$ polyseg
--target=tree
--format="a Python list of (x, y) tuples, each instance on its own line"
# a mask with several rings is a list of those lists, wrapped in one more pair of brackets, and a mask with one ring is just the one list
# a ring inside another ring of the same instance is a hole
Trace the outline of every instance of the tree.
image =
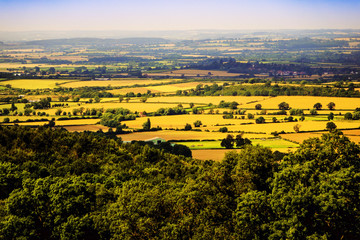
[(245, 145), (249, 145), (251, 144), (251, 140), (250, 140), (247, 138), (243, 138), (243, 133), (236, 135), (235, 141), (236, 145), (236, 147), (241, 148), (245, 146)]
[(151, 129), (151, 123), (149, 118), (146, 119), (148, 120), (144, 123), (143, 123), (142, 127), (143, 125), (143, 130), (146, 130), (147, 131)]
[(223, 127), (219, 129), (219, 132), (224, 132), (222, 133), (227, 132), (228, 132), (228, 128), (227, 127)]
[(322, 104), (321, 103), (317, 103), (315, 104), (314, 104), (313, 108), (315, 108), (317, 110), (321, 110), (322, 106)]
[(189, 107), (192, 108), (194, 107), (194, 103), (189, 103)]
[(120, 95), (122, 96), (119, 96), (119, 100), (120, 104), (124, 99), (124, 96)]
[(254, 115), (250, 113), (247, 114), (248, 119), (254, 119)]
[(331, 110), (333, 110), (335, 107), (335, 103), (333, 102), (331, 102), (327, 104), (327, 107)]
[(10, 111), (14, 111), (18, 109), (15, 105), (14, 101), (13, 103), (12, 101)]
[(231, 102), (229, 107), (232, 109), (237, 109), (237, 106), (240, 105), (236, 102), (235, 101)]
[(200, 127), (202, 124), (203, 123), (199, 120), (197, 120), (193, 123), (194, 125), (194, 127)]
[(344, 115), (344, 119), (347, 120), (352, 120), (353, 118), (352, 114), (349, 112), (348, 112)]
[(191, 130), (192, 128), (192, 127), (189, 123), (185, 123), (187, 124), (185, 125), (184, 130)]
[(221, 146), (227, 148), (225, 149), (229, 149), (233, 148), (234, 144), (234, 139), (233, 135), (229, 134), (228, 134), (226, 138), (224, 138), (221, 142)]
[(255, 107), (256, 110), (261, 110), (262, 109), (262, 105), (260, 104), (256, 104)]
[(99, 103), (101, 100), (99, 96), (95, 96), (94, 100), (95, 100), (96, 103)]
[(281, 110), (289, 110), (289, 108), (290, 108), (288, 103), (284, 102), (281, 102), (278, 106), (280, 111)]
[(311, 109), (310, 112), (311, 115), (317, 115), (318, 114), (316, 110), (317, 109)]
[(145, 103), (147, 101), (147, 97), (143, 97), (140, 99), (140, 103), (141, 102)]
[(329, 121), (326, 125), (326, 129), (330, 131), (331, 132), (333, 131), (338, 127), (334, 124), (336, 123), (330, 122)]
[(265, 118), (261, 116), (255, 120), (257, 124), (260, 124), (265, 123)]
[(299, 133), (300, 131), (300, 129), (301, 125), (297, 124), (296, 125), (295, 124), (293, 128), (296, 133)]
[(328, 119), (329, 121), (334, 119), (334, 113), (330, 112), (329, 116), (328, 114)]
[(320, 239), (360, 239), (360, 231), (358, 227), (360, 223), (358, 211), (360, 204), (358, 200), (359, 195), (356, 189), (360, 188), (360, 180), (357, 175), (360, 170), (359, 156), (360, 152), (360, 147), (356, 144), (352, 142), (340, 132), (334, 131), (319, 138), (314, 138), (304, 141), (295, 153), (291, 153), (282, 160), (280, 164), (280, 171), (276, 173), (272, 183), (272, 193), (270, 199), (270, 204), (275, 215), (280, 217), (273, 220), (271, 224), (273, 235), (280, 236), (285, 239), (303, 239), (307, 238)]

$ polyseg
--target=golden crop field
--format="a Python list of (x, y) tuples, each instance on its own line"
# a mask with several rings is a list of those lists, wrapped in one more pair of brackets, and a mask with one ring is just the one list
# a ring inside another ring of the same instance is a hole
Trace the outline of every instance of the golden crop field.
[(99, 125), (79, 125), (77, 126), (64, 126), (64, 128), (68, 130), (70, 132), (74, 132), (93, 131), (93, 132), (95, 131), (102, 130), (103, 132), (107, 132), (109, 128), (105, 126)]
[(90, 81), (79, 81), (63, 84), (60, 86), (70, 88), (70, 87), (74, 88), (85, 87), (97, 87), (95, 86), (104, 87), (109, 86), (116, 87), (131, 86), (136, 84), (143, 85), (158, 84), (167, 83), (175, 80), (173, 80), (167, 79), (169, 80), (161, 80), (141, 79), (125, 79), (123, 80), (110, 80), (102, 81), (98, 80)]
[[(159, 137), (167, 140), (197, 140), (216, 139), (214, 140), (222, 139), (226, 137), (228, 133), (214, 132), (207, 132), (201, 131), (203, 132), (191, 131), (178, 131), (162, 130), (164, 131), (146, 132), (140, 132), (128, 134), (124, 134), (118, 135), (124, 141), (141, 140), (141, 141), (149, 139), (155, 137)], [(244, 134), (243, 137), (250, 138), (267, 138), (273, 136), (266, 134)], [(234, 133), (235, 136), (238, 133)], [(124, 122), (125, 124), (128, 122)]]
[(242, 150), (238, 149), (234, 150), (224, 149), (205, 149), (203, 150), (192, 150), (192, 154), (193, 158), (201, 160), (207, 160), (222, 161), (225, 156), (226, 152), (234, 151), (238, 152)]
[(308, 109), (312, 109), (314, 105), (318, 102), (322, 104), (322, 108), (328, 110), (327, 105), (330, 101), (335, 103), (335, 110), (340, 109), (355, 109), (356, 107), (360, 107), (360, 98), (351, 98), (335, 97), (301, 96), (279, 96), (277, 97), (268, 98), (263, 101), (256, 103), (247, 104), (240, 107), (247, 108), (255, 108), (255, 104), (261, 104), (262, 108), (266, 108), (271, 109), (278, 108), (278, 105), (282, 102), (287, 102), (291, 108)]
[(137, 93), (141, 93), (141, 94), (145, 93), (149, 90), (153, 93), (159, 93), (157, 92), (168, 93), (173, 93), (179, 90), (187, 90), (195, 88), (198, 84), (202, 84), (199, 82), (191, 82), (187, 83), (169, 84), (164, 85), (156, 86), (154, 86), (129, 88), (115, 89), (107, 91), (110, 92), (114, 94), (125, 94), (131, 92)]
[[(268, 99), (271, 97), (257, 96), (252, 96), (248, 97), (244, 96), (172, 96), (165, 96), (163, 97), (150, 98), (149, 97), (148, 102), (153, 102), (186, 103), (193, 103), (204, 104), (208, 105), (210, 103), (214, 105), (216, 105), (220, 103), (220, 101), (230, 102), (235, 101), (240, 104), (237, 108), (242, 108), (244, 104), (245, 105), (250, 102), (257, 101), (263, 101)], [(257, 104), (255, 103), (254, 107)]]
[(0, 82), (0, 85), (5, 85), (9, 84), (14, 88), (33, 89), (44, 89), (49, 88), (51, 89), (57, 87), (56, 84), (61, 84), (71, 82), (74, 80), (67, 80), (47, 79), (20, 79), (18, 80), (14, 80), (4, 81)]
[(142, 93), (147, 93), (148, 89), (149, 90), (153, 93), (156, 93), (161, 92), (153, 89), (150, 90), (149, 87), (139, 87), (135, 88), (125, 88), (109, 90), (106, 92), (109, 92), (116, 95), (118, 94), (125, 95), (127, 93), (132, 92), (136, 94), (139, 93), (144, 94)]

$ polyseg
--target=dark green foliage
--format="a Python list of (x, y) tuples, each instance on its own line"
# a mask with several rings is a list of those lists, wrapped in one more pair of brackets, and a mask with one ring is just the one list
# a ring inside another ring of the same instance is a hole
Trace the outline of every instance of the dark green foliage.
[(257, 124), (265, 123), (265, 118), (261, 116), (255, 120)]
[[(180, 156), (173, 155), (168, 152), (185, 155), (189, 149), (184, 146), (167, 143), (152, 146), (138, 142), (130, 144), (121, 144), (119, 139), (105, 138), (103, 133), (70, 133), (63, 129), (11, 127), (0, 126), (0, 239), (189, 239), (360, 239), (360, 207), (360, 147), (335, 130), (318, 138), (306, 140), (296, 152), (285, 155), (260, 146), (245, 144), (240, 152), (229, 151), (222, 162), (198, 161)], [(240, 135), (235, 138), (230, 135), (231, 144), (247, 141)]]

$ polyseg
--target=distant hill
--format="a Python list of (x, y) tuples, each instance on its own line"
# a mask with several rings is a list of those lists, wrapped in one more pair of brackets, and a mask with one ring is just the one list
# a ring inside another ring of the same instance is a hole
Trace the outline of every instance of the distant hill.
[(90, 38), (72, 38), (68, 39), (54, 39), (44, 40), (28, 41), (24, 43), (27, 45), (36, 45), (45, 46), (68, 45), (77, 46), (82, 45), (80, 46), (87, 45), (108, 45), (131, 44), (142, 45), (157, 44), (161, 44), (170, 42), (171, 41), (161, 38), (130, 38), (112, 39)]

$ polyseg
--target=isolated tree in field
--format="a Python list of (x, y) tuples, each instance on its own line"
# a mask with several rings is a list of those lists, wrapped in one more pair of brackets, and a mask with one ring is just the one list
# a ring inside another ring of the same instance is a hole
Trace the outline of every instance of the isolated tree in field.
[(261, 110), (262, 109), (262, 105), (260, 104), (256, 104), (255, 107), (256, 110)]
[(261, 116), (255, 120), (257, 124), (265, 123), (265, 118)]
[(142, 127), (143, 125), (143, 130), (150, 130), (151, 128), (151, 123), (149, 117), (145, 123), (143, 123)]
[(187, 124), (185, 125), (184, 130), (191, 130), (192, 128), (192, 127), (189, 123), (185, 123)]
[(119, 96), (119, 102), (121, 103), (124, 99), (124, 97), (123, 96)]
[(276, 123), (277, 122), (277, 118), (275, 117), (273, 117), (272, 120), (273, 123)]
[(193, 108), (194, 107), (194, 103), (189, 103), (190, 108)]
[(296, 133), (299, 133), (300, 131), (301, 124), (300, 126), (300, 124), (296, 124), (296, 126), (295, 124), (293, 128)]
[(197, 120), (193, 123), (195, 127), (200, 127), (202, 124), (203, 123), (199, 120)]
[(248, 118), (249, 119), (254, 119), (254, 115), (250, 113), (249, 112), (247, 116)]
[(140, 102), (145, 103), (147, 101), (147, 97), (142, 97), (140, 100)]
[(227, 137), (222, 140), (221, 145), (221, 146), (227, 148), (225, 149), (229, 149), (233, 148), (234, 144), (234, 139), (233, 135), (229, 134), (228, 133)]
[(335, 103), (333, 102), (331, 102), (327, 104), (327, 107), (331, 110), (333, 110), (335, 107)]
[(315, 104), (314, 104), (313, 108), (315, 108), (317, 110), (321, 110), (322, 108), (322, 104), (321, 103), (317, 103)]
[(336, 123), (330, 122), (329, 121), (326, 125), (326, 129), (330, 131), (330, 132), (336, 129), (338, 127), (334, 124)]
[(328, 119), (329, 121), (334, 119), (334, 113), (331, 112), (328, 116)]
[(281, 110), (288, 110), (290, 108), (288, 103), (284, 102), (280, 103), (278, 106), (280, 111)]

